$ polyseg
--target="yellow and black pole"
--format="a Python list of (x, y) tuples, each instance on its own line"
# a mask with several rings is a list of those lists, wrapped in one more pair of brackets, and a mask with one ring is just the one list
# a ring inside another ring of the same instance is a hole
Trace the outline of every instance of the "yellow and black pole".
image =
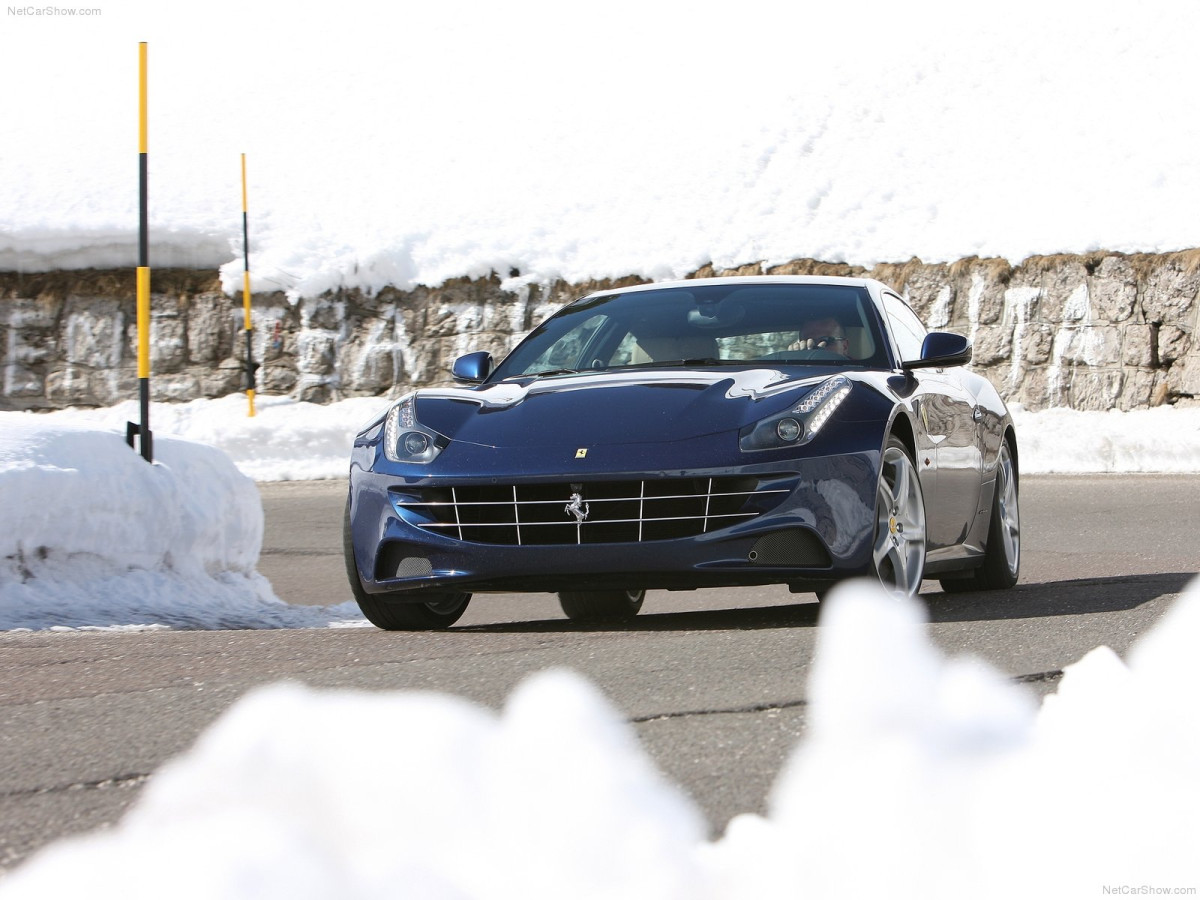
[(248, 210), (246, 176), (246, 156), (243, 152), (241, 156), (244, 269), (243, 294), (245, 345), (246, 392), (249, 404), (248, 417), (256, 416), (254, 402), (256, 386), (255, 372), (258, 366), (253, 362), (252, 347), (253, 326), (251, 315), (251, 281), (249, 259), (248, 224)]
[(150, 399), (150, 274), (148, 246), (148, 165), (147, 112), (147, 42), (140, 42), (139, 47), (139, 250), (136, 274), (136, 289), (138, 372), (140, 403), (140, 425), (127, 423), (127, 441), (132, 448), (134, 433), (139, 436), (141, 454), (147, 462), (153, 462), (153, 444), (149, 421)]

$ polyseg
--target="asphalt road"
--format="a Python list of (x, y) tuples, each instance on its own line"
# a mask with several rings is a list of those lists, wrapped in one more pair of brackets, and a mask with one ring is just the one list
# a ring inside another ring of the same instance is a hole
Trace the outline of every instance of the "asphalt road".
[[(585, 628), (566, 621), (552, 596), (479, 596), (456, 629), (438, 634), (390, 633), (364, 628), (330, 630), (103, 633), (0, 633), (0, 868), (10, 868), (40, 846), (61, 836), (116, 822), (160, 764), (187, 748), (221, 712), (253, 686), (289, 678), (319, 687), (439, 690), (497, 707), (524, 676), (549, 667), (568, 666), (591, 679), (629, 720), (656, 763), (699, 802), (717, 835), (737, 812), (763, 812), (771, 783), (805, 728), (805, 683), (818, 631), (818, 607), (811, 596), (758, 589), (650, 594), (639, 618), (621, 628)], [(926, 582), (930, 637), (948, 653), (978, 655), (1041, 695), (1054, 690), (1062, 669), (1102, 643), (1122, 654), (1153, 624), (1200, 568), (1200, 477), (1027, 477), (1022, 482), (1024, 558), (1021, 584), (1009, 593), (948, 596)], [(260, 569), (287, 602), (322, 605), (350, 600), (339, 551), (344, 485), (333, 481), (261, 485), (267, 523)]]

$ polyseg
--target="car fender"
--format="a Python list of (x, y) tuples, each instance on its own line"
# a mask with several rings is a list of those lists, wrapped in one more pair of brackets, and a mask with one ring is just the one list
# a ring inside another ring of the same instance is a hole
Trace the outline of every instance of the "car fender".
[(1007, 433), (1012, 445), (1014, 460), (1016, 456), (1015, 430), (1011, 416), (997, 390), (989, 380), (975, 373), (968, 373), (967, 386), (976, 403), (979, 435), (983, 458), (983, 482), (988, 485), (994, 478), (1001, 446)]

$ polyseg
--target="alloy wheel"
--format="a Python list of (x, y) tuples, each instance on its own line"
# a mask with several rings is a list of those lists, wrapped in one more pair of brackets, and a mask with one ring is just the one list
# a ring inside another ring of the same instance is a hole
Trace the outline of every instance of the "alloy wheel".
[(923, 578), (925, 555), (926, 523), (922, 489), (916, 470), (904, 446), (893, 440), (884, 451), (877, 491), (877, 519), (873, 555), (874, 570), (885, 588), (898, 595), (913, 596), (919, 591)]

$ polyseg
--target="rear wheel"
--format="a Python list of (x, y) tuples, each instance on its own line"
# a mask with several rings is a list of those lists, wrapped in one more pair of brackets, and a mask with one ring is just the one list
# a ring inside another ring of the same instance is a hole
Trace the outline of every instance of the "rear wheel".
[(645, 594), (645, 590), (610, 590), (605, 591), (560, 592), (558, 596), (561, 607), (568, 618), (574, 621), (617, 621), (634, 617), (641, 608)]
[(422, 593), (419, 600), (398, 599), (406, 595), (372, 595), (363, 590), (354, 554), (350, 516), (350, 502), (347, 498), (343, 532), (344, 561), (351, 591), (363, 615), (374, 625), (384, 630), (432, 630), (450, 627), (464, 614), (472, 594), (459, 592)]
[(926, 545), (926, 521), (923, 494), (917, 471), (905, 446), (898, 438), (890, 437), (884, 450), (877, 490), (876, 528), (873, 549), (873, 569), (878, 579), (890, 593), (912, 597), (918, 593), (923, 579)]
[(1010, 446), (1006, 440), (1001, 447), (997, 466), (995, 490), (991, 509), (989, 531), (982, 565), (971, 574), (941, 579), (943, 590), (949, 593), (979, 590), (1009, 589), (1018, 582), (1020, 563), (1020, 524), (1017, 473)]

